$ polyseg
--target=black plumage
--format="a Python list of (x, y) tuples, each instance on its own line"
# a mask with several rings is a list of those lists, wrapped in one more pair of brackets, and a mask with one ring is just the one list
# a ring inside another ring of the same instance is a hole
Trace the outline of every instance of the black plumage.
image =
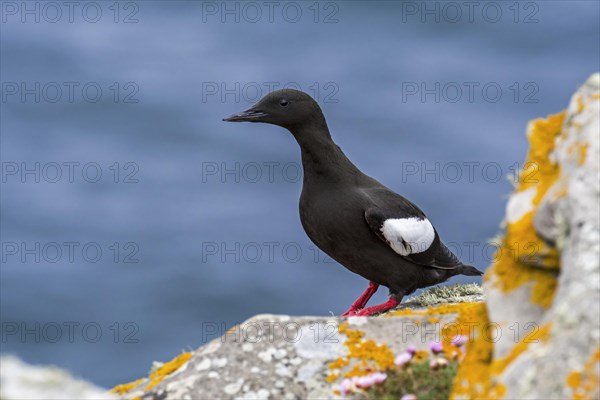
[[(440, 283), (455, 275), (481, 275), (480, 271), (471, 266), (465, 265), (445, 246), (423, 212), (411, 202), (360, 171), (345, 155), (332, 139), (323, 114), (317, 103), (306, 93), (290, 89), (283, 89), (269, 94), (248, 110), (223, 119), (232, 122), (263, 122), (277, 125), (288, 129), (300, 145), (304, 175), (302, 193), (300, 199), (300, 216), (303, 227), (309, 237), (319, 248), (345, 267), (369, 280), (369, 286), (344, 315), (371, 315), (396, 306), (402, 298), (418, 289)], [(376, 291), (380, 284), (390, 289), (390, 300), (383, 304), (363, 309), (369, 299)]]

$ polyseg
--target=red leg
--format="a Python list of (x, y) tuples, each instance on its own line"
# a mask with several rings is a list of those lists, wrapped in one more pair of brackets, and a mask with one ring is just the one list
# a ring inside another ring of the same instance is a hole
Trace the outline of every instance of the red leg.
[(383, 312), (396, 307), (400, 302), (393, 297), (391, 297), (388, 301), (382, 304), (377, 305), (366, 308), (357, 313), (356, 315), (361, 316), (371, 316), (375, 314)]
[(373, 282), (369, 282), (369, 284), (367, 288), (350, 307), (346, 312), (341, 315), (343, 317), (357, 315), (358, 310), (362, 309), (379, 288), (379, 284)]

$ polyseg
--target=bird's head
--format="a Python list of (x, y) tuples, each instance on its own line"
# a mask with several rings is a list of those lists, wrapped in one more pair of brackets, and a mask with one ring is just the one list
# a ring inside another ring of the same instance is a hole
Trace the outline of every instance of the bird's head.
[(257, 103), (246, 111), (234, 114), (223, 119), (223, 121), (234, 122), (262, 122), (277, 125), (291, 130), (295, 127), (306, 123), (315, 118), (322, 118), (322, 113), (320, 108), (316, 101), (309, 95), (301, 91), (292, 89), (282, 89), (270, 93), (265, 96)]

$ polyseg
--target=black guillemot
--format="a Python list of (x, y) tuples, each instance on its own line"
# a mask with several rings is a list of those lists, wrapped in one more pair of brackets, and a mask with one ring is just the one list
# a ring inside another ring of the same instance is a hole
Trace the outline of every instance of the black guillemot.
[[(321, 250), (351, 271), (369, 280), (369, 286), (342, 316), (370, 316), (396, 307), (404, 297), (418, 289), (441, 283), (456, 275), (479, 276), (483, 273), (472, 266), (463, 264), (441, 241), (437, 232), (424, 213), (416, 205), (360, 171), (345, 155), (332, 139), (324, 116), (317, 102), (309, 95), (301, 91), (290, 89), (282, 89), (268, 94), (250, 109), (223, 119), (232, 122), (261, 122), (277, 125), (289, 130), (300, 146), (304, 175), (299, 209), (302, 226), (309, 237)], [(382, 304), (364, 308), (380, 285), (387, 287), (390, 293), (389, 300)]]

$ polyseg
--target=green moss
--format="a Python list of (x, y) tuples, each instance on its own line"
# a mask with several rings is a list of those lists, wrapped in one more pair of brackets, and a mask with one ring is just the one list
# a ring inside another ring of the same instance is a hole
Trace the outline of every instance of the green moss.
[(476, 301), (476, 298), (483, 295), (483, 290), (481, 286), (473, 283), (469, 284), (459, 284), (451, 286), (439, 286), (431, 288), (418, 295), (411, 298), (406, 301), (403, 306), (412, 308), (419, 307), (427, 307), (432, 305), (448, 303), (456, 303)]
[(413, 394), (420, 400), (430, 400), (449, 399), (453, 383), (458, 367), (458, 362), (454, 361), (450, 361), (447, 367), (434, 370), (432, 370), (427, 362), (418, 363), (414, 363), (405, 369), (398, 369), (386, 371), (388, 377), (382, 384), (374, 386), (366, 392), (368, 399), (387, 400), (397, 400), (405, 394)]

